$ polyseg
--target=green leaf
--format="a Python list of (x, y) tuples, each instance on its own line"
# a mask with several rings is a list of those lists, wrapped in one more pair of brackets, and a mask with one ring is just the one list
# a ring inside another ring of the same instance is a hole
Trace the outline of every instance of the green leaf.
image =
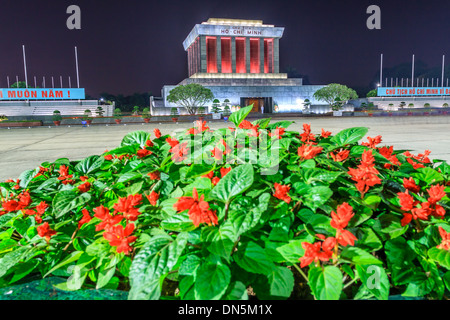
[(81, 161), (75, 166), (75, 170), (86, 175), (92, 173), (101, 168), (102, 165), (105, 160), (104, 157), (100, 157), (100, 156), (95, 155), (86, 158)]
[(327, 183), (333, 183), (341, 174), (342, 176), (342, 172), (337, 172), (316, 168), (308, 168), (300, 171), (305, 183), (310, 184), (317, 181)]
[(135, 172), (128, 172), (122, 175), (121, 175), (117, 181), (117, 183), (125, 183), (142, 177), (142, 174)]
[(219, 182), (212, 190), (209, 195), (211, 198), (219, 200), (226, 203), (230, 202), (232, 198), (244, 192), (253, 184), (254, 176), (253, 166), (250, 164), (244, 164), (246, 165), (241, 165), (233, 169), (222, 179)]
[(180, 233), (174, 241), (169, 235), (157, 235), (150, 239), (141, 249), (135, 257), (132, 263), (129, 276), (131, 288), (129, 294), (129, 300), (156, 300), (160, 298), (161, 292), (161, 286), (163, 278), (175, 266), (187, 243), (188, 233)]
[(444, 267), (449, 270), (450, 270), (450, 251), (436, 248), (430, 248), (432, 249), (428, 250), (428, 255), (432, 260), (436, 262), (443, 267)]
[(267, 275), (270, 287), (269, 293), (272, 297), (289, 298), (292, 293), (294, 286), (294, 277), (292, 271), (285, 267), (278, 266), (272, 269), (272, 271)]
[(257, 125), (259, 125), (259, 128), (262, 129), (266, 129), (266, 128), (269, 124), (271, 120), (271, 118), (266, 118), (262, 119), (258, 119), (252, 122), (252, 124), (256, 126)]
[(190, 179), (205, 175), (214, 170), (214, 166), (209, 165), (205, 164), (191, 164), (193, 165), (189, 166), (185, 176), (185, 179)]
[(430, 168), (426, 167), (428, 168), (420, 168), (416, 170), (418, 171), (413, 173), (410, 175), (414, 178), (424, 182), (429, 186), (433, 184), (436, 184), (441, 182), (444, 181), (444, 178), (441, 173), (440, 173), (434, 169)]
[(234, 282), (232, 282), (228, 287), (227, 291), (223, 297), (221, 298), (224, 300), (235, 300), (233, 301), (240, 300), (248, 300), (248, 297), (247, 288), (242, 282), (238, 281)]
[(35, 169), (33, 170), (29, 170), (25, 171), (20, 175), (18, 179), (20, 180), (19, 185), (22, 188), (27, 188), (32, 179), (38, 174), (39, 170), (40, 169)]
[(276, 249), (283, 257), (286, 261), (293, 264), (298, 263), (299, 259), (303, 256), (305, 251), (304, 250), (302, 246), (302, 243), (306, 241), (302, 240), (292, 240), (287, 244), (280, 246)]
[(179, 275), (194, 275), (196, 271), (200, 265), (202, 261), (200, 257), (191, 254), (187, 256), (180, 266), (179, 273)]
[(258, 199), (257, 206), (251, 208), (250, 210), (248, 206), (243, 206), (237, 210), (229, 210), (229, 221), (233, 224), (235, 231), (237, 237), (251, 230), (258, 225), (260, 221), (262, 216), (267, 210), (269, 202), (271, 195), (268, 193), (263, 193)]
[(278, 122), (271, 124), (266, 128), (269, 130), (273, 130), (277, 128), (277, 127), (281, 128), (285, 128), (286, 129), (295, 122), (293, 121), (281, 121), (279, 122)]
[(407, 230), (409, 226), (406, 226), (402, 227), (401, 222), (401, 218), (398, 217), (390, 214), (386, 214), (379, 217), (379, 229), (377, 230), (375, 229), (377, 225), (373, 226), (375, 231), (379, 231), (383, 233), (388, 234), (391, 239), (397, 238), (404, 234)]
[(44, 278), (48, 276), (50, 274), (64, 266), (73, 262), (78, 261), (78, 260), (83, 254), (83, 252), (81, 251), (77, 251), (73, 252), (68, 256), (61, 262), (55, 266), (44, 275)]
[(266, 275), (269, 274), (274, 266), (273, 262), (268, 258), (263, 248), (257, 244), (253, 242), (249, 242), (239, 246), (239, 249), (233, 257), (235, 258), (235, 262), (243, 269), (249, 272), (253, 273)]
[(230, 121), (234, 123), (236, 127), (240, 127), (239, 126), (244, 119), (246, 118), (253, 108), (253, 106), (252, 105), (240, 109), (239, 111), (233, 112), (229, 118), (229, 122)]
[(356, 265), (382, 265), (382, 262), (369, 253), (360, 248), (347, 246), (343, 250), (340, 255), (340, 259), (341, 259), (347, 262), (352, 263)]
[(350, 144), (356, 143), (362, 139), (368, 132), (368, 128), (362, 127), (354, 127), (356, 128), (352, 128), (346, 129), (340, 132), (333, 137), (332, 137), (330, 141), (336, 145), (336, 147), (342, 147), (347, 145)]
[(327, 266), (323, 268), (319, 267), (310, 267), (308, 275), (309, 282), (308, 283), (311, 289), (313, 294), (317, 300), (339, 300), (341, 293), (343, 289), (343, 276), (339, 268), (332, 266)]
[(130, 146), (136, 144), (137, 144), (141, 147), (145, 147), (146, 143), (150, 138), (150, 133), (143, 131), (136, 131), (128, 134), (124, 137), (121, 143), (121, 146)]
[(234, 244), (237, 240), (233, 226), (228, 223), (226, 223), (219, 227), (221, 228), (213, 227), (206, 227), (202, 229), (202, 233), (201, 237), (202, 243), (206, 244), (207, 250), (216, 255), (224, 258), (228, 260), (230, 258)]
[(364, 287), (371, 293), (379, 300), (388, 300), (390, 287), (389, 280), (387, 274), (382, 266), (374, 265), (357, 265), (356, 269)]
[(219, 263), (204, 263), (198, 270), (196, 279), (194, 287), (196, 300), (217, 300), (221, 298), (226, 291), (230, 282), (231, 278), (231, 273), (229, 269), (225, 264)]
[(308, 192), (302, 196), (303, 201), (304, 205), (308, 206), (311, 210), (316, 211), (321, 205), (325, 204), (328, 200), (333, 194), (333, 192), (329, 187), (325, 186), (316, 186), (318, 187), (314, 187), (310, 188)]
[(192, 222), (189, 217), (187, 211), (180, 213), (176, 213), (165, 219), (161, 221), (161, 225), (165, 230), (179, 232), (187, 232), (195, 230), (197, 228)]
[(61, 217), (70, 211), (80, 208), (83, 208), (85, 204), (91, 200), (91, 196), (89, 193), (85, 193), (79, 194), (72, 190), (65, 190), (67, 191), (62, 191), (56, 194), (54, 198), (52, 203), (53, 207), (53, 213), (57, 219)]
[(4, 276), (8, 271), (23, 259), (23, 258), (27, 253), (27, 251), (31, 248), (24, 246), (26, 247), (21, 247), (13, 251), (6, 254), (1, 258), (0, 259), (0, 278)]
[(413, 262), (415, 255), (414, 251), (408, 246), (406, 240), (402, 238), (397, 238), (387, 241), (385, 244), (385, 250), (387, 263), (391, 271), (391, 275), (392, 281), (394, 285), (398, 285), (407, 284), (410, 280), (413, 275), (416, 268)]

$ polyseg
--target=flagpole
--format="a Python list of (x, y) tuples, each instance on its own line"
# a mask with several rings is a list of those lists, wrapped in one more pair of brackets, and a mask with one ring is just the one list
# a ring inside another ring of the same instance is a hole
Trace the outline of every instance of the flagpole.
[(27, 70), (26, 60), (25, 47), (23, 44), (22, 48), (23, 46), (23, 52), (24, 66), (25, 76), (26, 88), (28, 88)]
[(77, 80), (77, 84), (78, 88), (80, 88), (79, 73), (78, 57), (77, 47), (75, 47), (75, 51), (76, 65)]
[(383, 54), (381, 54), (380, 72), (380, 86), (382, 86), (383, 80)]
[(443, 55), (442, 70), (442, 83), (441, 81), (442, 87), (444, 87), (444, 79), (445, 63), (445, 55)]
[(415, 59), (415, 55), (413, 55), (412, 66), (412, 80), (411, 84), (413, 88), (414, 86), (414, 73)]

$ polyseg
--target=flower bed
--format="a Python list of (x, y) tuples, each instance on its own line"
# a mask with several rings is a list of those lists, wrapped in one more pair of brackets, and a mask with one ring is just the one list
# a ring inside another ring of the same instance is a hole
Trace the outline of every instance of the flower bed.
[(11, 120), (12, 121), (4, 121), (0, 122), (0, 127), (32, 127), (41, 126), (43, 125), (42, 121), (32, 120), (15, 121)]
[(196, 122), (195, 127), (172, 136), (164, 136), (156, 129), (153, 134), (139, 131), (128, 134), (116, 149), (78, 161), (64, 159), (43, 163), (38, 169), (25, 171), (18, 180), (1, 183), (0, 236), (0, 287), (7, 287), (39, 278), (56, 277), (68, 280), (54, 285), (59, 290), (74, 291), (86, 289), (120, 290), (128, 293), (129, 299), (272, 299), (387, 299), (392, 295), (441, 299), (448, 296), (450, 287), (450, 228), (446, 214), (450, 200), (447, 196), (450, 166), (443, 161), (430, 162), (429, 150), (417, 156), (405, 151), (382, 145), (381, 135), (360, 143), (369, 130), (365, 128), (351, 128), (333, 135), (322, 128), (321, 134), (313, 134), (309, 125), (304, 124), (302, 132), (289, 131), (290, 120), (270, 124), (270, 119), (245, 120), (251, 106), (234, 113), (229, 120), (237, 127), (213, 131), (203, 122)]

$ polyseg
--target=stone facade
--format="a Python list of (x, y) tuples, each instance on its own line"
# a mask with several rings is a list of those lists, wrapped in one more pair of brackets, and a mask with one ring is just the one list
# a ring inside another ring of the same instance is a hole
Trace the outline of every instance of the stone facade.
[[(319, 85), (303, 85), (302, 79), (288, 79), (287, 74), (280, 73), (279, 62), (279, 40), (284, 32), (284, 28), (265, 24), (258, 20), (214, 19), (210, 19), (206, 22), (196, 25), (183, 43), (185, 49), (188, 55), (188, 69), (189, 77), (176, 85), (165, 85), (162, 90), (162, 98), (165, 107), (170, 108), (179, 106), (168, 102), (167, 97), (172, 89), (177, 86), (197, 83), (211, 90), (215, 98), (221, 101), (228, 99), (231, 105), (238, 105), (242, 107), (251, 100), (255, 106), (253, 112), (262, 112), (266, 113), (279, 112), (301, 112), (304, 107), (303, 103), (308, 98), (314, 106), (324, 106), (322, 102), (316, 101), (313, 97), (314, 92), (323, 87)], [(206, 107), (212, 106), (212, 101)]]

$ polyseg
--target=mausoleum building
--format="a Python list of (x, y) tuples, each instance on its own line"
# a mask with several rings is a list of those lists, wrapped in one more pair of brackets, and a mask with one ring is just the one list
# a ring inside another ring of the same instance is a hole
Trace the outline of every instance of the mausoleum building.
[(182, 44), (187, 54), (189, 77), (176, 85), (165, 85), (162, 90), (162, 99), (165, 108), (178, 107), (168, 102), (167, 97), (172, 89), (179, 85), (194, 83), (200, 84), (210, 89), (216, 98), (222, 102), (227, 98), (231, 105), (245, 106), (254, 104), (253, 112), (271, 113), (276, 112), (302, 112), (304, 100), (309, 99), (315, 107), (327, 111), (323, 102), (315, 101), (313, 93), (324, 86), (318, 85), (303, 85), (302, 79), (288, 78), (287, 74), (280, 72), (279, 42), (283, 36), (284, 28), (265, 24), (259, 20), (220, 19), (213, 18), (195, 26)]

